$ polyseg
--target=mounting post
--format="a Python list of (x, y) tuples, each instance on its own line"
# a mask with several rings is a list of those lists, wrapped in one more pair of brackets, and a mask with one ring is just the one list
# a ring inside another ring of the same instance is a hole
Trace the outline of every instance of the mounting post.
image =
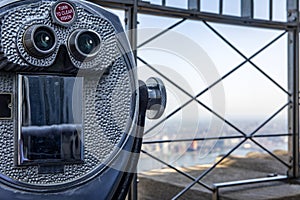
[[(288, 89), (290, 94), (289, 99), (290, 105), (288, 111), (288, 127), (289, 133), (292, 133), (292, 135), (289, 139), (289, 146), (288, 144), (290, 158), (291, 162), (291, 168), (288, 174), (290, 178), (295, 178), (299, 177), (299, 27), (294, 25), (293, 29), (289, 30), (288, 35)], [(287, 0), (287, 18), (288, 22), (293, 22), (299, 24), (299, 10), (298, 12), (299, 4), (299, 0)]]
[(254, 15), (254, 4), (253, 0), (241, 0), (241, 17), (246, 18), (250, 18), (252, 19)]
[[(126, 29), (128, 32), (128, 38), (133, 52), (135, 63), (137, 63), (137, 34), (138, 14), (138, 1), (140, 0), (133, 0), (133, 4), (125, 10), (126, 24)], [(137, 190), (137, 171), (133, 176), (133, 180), (129, 190), (128, 199), (129, 200), (136, 200), (138, 199)]]
[(140, 0), (133, 0), (133, 4), (125, 10), (126, 24), (126, 29), (128, 32), (128, 38), (132, 49), (134, 54), (135, 60), (136, 62), (137, 54), (137, 36), (138, 12), (138, 1)]
[(188, 0), (188, 10), (193, 10), (200, 11), (200, 0)]

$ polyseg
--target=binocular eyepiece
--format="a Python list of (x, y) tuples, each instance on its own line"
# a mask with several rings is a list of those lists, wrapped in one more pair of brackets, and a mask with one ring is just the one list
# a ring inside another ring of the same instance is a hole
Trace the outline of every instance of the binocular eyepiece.
[[(38, 58), (43, 58), (48, 57), (53, 54), (58, 45), (58, 41), (57, 36), (55, 32), (51, 27), (43, 25), (34, 25), (29, 27), (24, 34), (23, 39), (23, 44), (27, 52), (32, 56)], [(101, 42), (101, 38), (98, 33), (92, 30), (80, 29), (76, 30), (69, 36), (67, 44), (68, 49), (74, 57), (80, 61), (89, 60), (93, 59), (99, 53), (100, 49)]]
[(94, 31), (88, 30), (77, 30), (72, 33), (68, 41), (68, 48), (74, 57), (81, 61), (93, 59), (99, 52), (100, 51), (101, 39), (99, 35), (99, 34)]
[(28, 53), (34, 57), (39, 58), (49, 57), (54, 51), (57, 45), (57, 37), (53, 29), (47, 26), (43, 25), (35, 25), (30, 27), (26, 30), (26, 31), (23, 37), (23, 44)]
[(150, 119), (158, 119), (163, 113), (166, 106), (166, 91), (161, 79), (150, 78), (145, 82), (139, 81), (132, 51), (119, 19), (113, 14), (95, 4), (81, 0), (6, 0), (0, 2), (0, 145), (0, 199), (5, 200), (46, 199), (50, 200), (113, 199), (124, 199), (135, 171), (141, 147), (146, 115)]

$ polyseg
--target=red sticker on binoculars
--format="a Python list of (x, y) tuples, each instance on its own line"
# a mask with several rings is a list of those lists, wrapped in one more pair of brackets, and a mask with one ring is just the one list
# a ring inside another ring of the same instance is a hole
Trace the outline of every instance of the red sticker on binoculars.
[(75, 20), (76, 16), (76, 11), (73, 5), (67, 2), (59, 2), (54, 8), (54, 17), (55, 17), (57, 22), (62, 24), (69, 24), (73, 22)]

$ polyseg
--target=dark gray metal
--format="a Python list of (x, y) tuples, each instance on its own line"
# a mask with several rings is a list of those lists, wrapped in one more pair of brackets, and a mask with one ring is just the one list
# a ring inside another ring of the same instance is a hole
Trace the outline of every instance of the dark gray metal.
[(234, 16), (222, 15), (210, 13), (202, 12), (191, 11), (186, 9), (167, 7), (156, 5), (148, 4), (141, 2), (138, 7), (138, 12), (140, 13), (152, 15), (163, 16), (167, 17), (184, 18), (195, 20), (205, 20), (207, 21), (221, 23), (235, 25), (257, 27), (277, 29), (282, 30), (286, 30), (291, 28), (291, 26), (295, 26), (295, 23), (278, 22), (276, 21), (262, 20), (249, 18), (245, 18)]
[[(216, 140), (220, 140), (237, 139), (241, 139), (246, 138), (243, 136), (223, 136), (219, 137), (209, 137), (191, 138), (183, 139), (165, 140), (160, 140), (148, 141), (144, 141), (143, 144), (154, 144), (167, 143), (180, 142), (184, 142), (201, 141)], [(249, 138), (266, 138), (277, 137), (292, 136), (292, 134), (288, 133), (284, 133), (282, 134), (266, 134), (250, 136)]]
[(214, 184), (214, 187), (218, 188), (222, 188), (227, 187), (236, 186), (248, 184), (258, 183), (262, 183), (272, 181), (279, 181), (286, 180), (288, 177), (285, 175), (276, 175), (278, 176), (270, 177), (260, 178), (247, 180), (235, 181), (220, 183)]
[(219, 14), (222, 15), (223, 13), (223, 0), (219, 0)]
[(273, 0), (269, 0), (269, 20), (272, 21), (273, 19)]
[(138, 198), (138, 179), (137, 174), (136, 172), (133, 176), (133, 179), (131, 185), (129, 189), (128, 195), (127, 199), (128, 197), (128, 200), (137, 200)]
[(200, 11), (200, 0), (188, 0), (188, 8), (189, 10), (193, 10)]
[(241, 17), (245, 18), (249, 18), (252, 19), (254, 15), (254, 4), (253, 0), (241, 0)]
[(128, 32), (128, 37), (131, 47), (132, 48), (135, 60), (136, 62), (137, 52), (136, 54), (137, 46), (137, 27), (138, 21), (137, 10), (138, 0), (134, 0), (132, 6), (127, 8), (126, 7), (125, 14), (126, 29)]
[[(238, 16), (233, 16), (223, 15), (198, 11), (190, 10), (183, 8), (176, 8), (159, 5), (150, 4), (149, 2), (145, 1), (138, 1), (137, 11), (138, 13), (161, 16), (176, 18), (185, 18), (195, 20), (204, 20), (212, 22), (223, 23), (227, 24), (244, 26), (268, 28), (282, 30), (286, 30), (293, 29), (297, 24), (293, 22), (281, 22), (275, 21), (246, 18)], [(106, 7), (121, 9), (125, 9), (125, 10), (134, 5), (134, 0), (90, 0), (93, 2)]]
[(229, 182), (221, 183), (214, 184), (214, 189), (212, 195), (212, 200), (218, 200), (219, 198), (219, 189), (228, 187), (232, 187), (236, 186), (252, 184), (256, 184), (269, 182), (280, 181), (284, 181), (288, 179), (288, 177), (284, 175), (277, 175), (273, 177), (270, 177), (260, 178), (245, 180), (237, 181), (233, 181)]
[(167, 97), (166, 93), (166, 89), (162, 81), (158, 78), (150, 77), (146, 82), (146, 83), (148, 90), (148, 99), (147, 112), (146, 114), (148, 119), (157, 119), (161, 117), (164, 112), (166, 107)]
[[(126, 28), (128, 37), (133, 53), (135, 63), (137, 63), (137, 33), (138, 15), (137, 10), (138, 0), (133, 0), (132, 3), (133, 3), (132, 6), (125, 9), (125, 16)], [(133, 176), (132, 182), (129, 190), (130, 190), (129, 194), (128, 195), (128, 200), (136, 200), (138, 199), (137, 186), (137, 176), (136, 171), (135, 174)]]
[[(294, 29), (288, 32), (288, 87), (289, 91), (292, 95), (288, 98), (291, 102), (288, 112), (288, 126), (289, 132), (293, 133), (293, 137), (289, 137), (289, 152), (291, 157), (292, 167), (289, 171), (289, 176), (294, 178), (299, 177), (299, 27), (295, 25)], [(287, 0), (287, 13), (288, 13), (287, 17), (289, 22), (294, 22), (299, 23), (299, 0)]]

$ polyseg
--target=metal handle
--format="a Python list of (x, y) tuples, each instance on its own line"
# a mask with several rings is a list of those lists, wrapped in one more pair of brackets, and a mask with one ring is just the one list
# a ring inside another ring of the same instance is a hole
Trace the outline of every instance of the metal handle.
[(146, 115), (148, 119), (157, 119), (161, 117), (165, 110), (167, 98), (166, 94), (166, 90), (164, 85), (162, 81), (158, 78), (151, 77), (146, 81), (146, 85), (148, 90), (148, 98), (147, 111)]

